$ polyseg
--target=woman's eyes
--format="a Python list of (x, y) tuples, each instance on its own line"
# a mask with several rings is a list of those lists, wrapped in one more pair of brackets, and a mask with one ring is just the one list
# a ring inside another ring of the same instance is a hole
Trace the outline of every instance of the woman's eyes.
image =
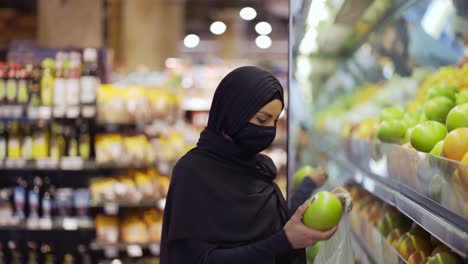
[(257, 117), (257, 121), (261, 124), (265, 124), (268, 120), (267, 120), (263, 118)]

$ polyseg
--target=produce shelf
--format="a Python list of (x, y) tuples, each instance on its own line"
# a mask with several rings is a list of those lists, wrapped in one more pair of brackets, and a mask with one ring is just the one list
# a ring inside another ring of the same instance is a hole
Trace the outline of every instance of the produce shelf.
[(373, 257), (367, 250), (367, 249), (361, 240), (358, 235), (353, 232), (351, 237), (352, 241), (353, 252), (355, 257), (358, 261), (358, 263), (363, 264), (373, 264), (377, 263)]
[(398, 253), (386, 240), (374, 227), (374, 226), (363, 218), (361, 214), (355, 211), (351, 211), (351, 219), (353, 248), (355, 255), (362, 264), (407, 264), (406, 260), (398, 254)]
[(467, 204), (465, 200), (459, 201), (468, 191), (468, 189), (459, 189), (453, 181), (453, 174), (467, 167), (461, 164), (411, 150), (395, 145), (355, 139), (345, 139), (332, 135), (316, 135), (315, 140), (316, 146), (327, 155), (330, 160), (334, 160), (338, 165), (351, 173), (354, 180), (360, 184), (368, 191), (391, 205), (395, 206), (403, 213), (455, 251), (464, 257), (468, 257), (468, 222), (466, 212), (462, 208)]

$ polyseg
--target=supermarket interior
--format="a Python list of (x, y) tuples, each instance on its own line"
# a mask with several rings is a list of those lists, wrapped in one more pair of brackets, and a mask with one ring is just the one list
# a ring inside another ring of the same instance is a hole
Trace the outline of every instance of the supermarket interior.
[[(289, 3), (284, 0), (252, 1), (177, 0), (171, 1), (149, 0), (20, 0), (1, 0), (0, 6), (0, 263), (84, 263), (159, 263), (162, 217), (173, 164), (196, 144), (201, 130), (205, 127), (214, 90), (225, 74), (241, 65), (255, 65), (273, 72), (285, 87), (287, 80)], [(286, 190), (286, 114), (280, 119), (277, 139), (268, 151), (279, 169), (278, 183)]]
[[(290, 180), (298, 168), (308, 165), (324, 166), (329, 174), (328, 186), (347, 186), (355, 203), (350, 219), (352, 247), (356, 261), (362, 263), (465, 263), (468, 256), (468, 135), (467, 73), (468, 1), (414, 0), (347, 1), (305, 0), (291, 2), (291, 25), (290, 103), (288, 159)], [(289, 191), (293, 191), (295, 185), (291, 185)]]
[[(206, 126), (214, 90), (225, 75), (239, 66), (253, 65), (274, 73), (285, 89), (286, 106), (278, 121), (275, 141), (266, 151), (278, 169), (276, 182), (288, 201), (303, 180), (319, 167), (325, 168), (329, 178), (318, 191), (344, 186), (353, 198), (354, 208), (344, 220), (349, 222), (348, 229), (350, 253), (336, 246), (327, 249), (352, 257), (352, 263), (468, 264), (468, 0), (68, 0), (0, 0), (0, 264), (159, 263), (163, 215), (173, 167), (179, 158), (196, 146), (200, 133)], [(314, 263), (315, 255), (328, 251), (322, 242), (307, 249), (309, 264)]]

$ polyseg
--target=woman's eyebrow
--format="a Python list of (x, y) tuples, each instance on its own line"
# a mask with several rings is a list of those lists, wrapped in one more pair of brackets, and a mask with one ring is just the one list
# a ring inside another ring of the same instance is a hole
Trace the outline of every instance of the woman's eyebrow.
[(260, 113), (267, 116), (267, 117), (272, 118), (273, 118), (273, 115), (272, 115), (268, 113), (263, 111), (259, 111), (259, 113)]

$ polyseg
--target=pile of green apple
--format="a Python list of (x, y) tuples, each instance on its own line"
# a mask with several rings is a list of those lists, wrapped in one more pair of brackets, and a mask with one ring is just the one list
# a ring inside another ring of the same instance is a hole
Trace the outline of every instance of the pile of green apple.
[(383, 142), (398, 144), (406, 144), (419, 151), (459, 161), (463, 161), (468, 152), (468, 89), (459, 93), (455, 86), (443, 83), (440, 83), (431, 87), (427, 92), (425, 101), (414, 112), (405, 112), (402, 108), (396, 107), (385, 108), (381, 113), (377, 134), (377, 138)]

